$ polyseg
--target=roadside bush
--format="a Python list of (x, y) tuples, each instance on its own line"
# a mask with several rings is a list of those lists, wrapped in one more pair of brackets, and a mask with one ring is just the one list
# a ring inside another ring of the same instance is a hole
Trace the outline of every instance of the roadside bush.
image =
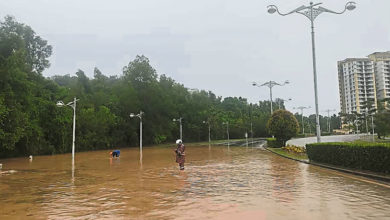
[(315, 134), (311, 133), (307, 133), (303, 134), (302, 133), (295, 135), (295, 138), (301, 138), (312, 137), (317, 136)]
[(307, 136), (301, 133), (296, 135), (295, 134), (295, 138), (304, 138)]
[(271, 148), (279, 148), (283, 146), (283, 143), (279, 141), (275, 138), (267, 138), (267, 146)]
[(281, 148), (284, 150), (291, 153), (300, 154), (304, 154), (306, 153), (306, 149), (303, 147), (292, 145), (286, 145), (288, 146)]
[(284, 146), (288, 140), (297, 135), (299, 128), (299, 124), (297, 120), (294, 115), (290, 112), (285, 110), (276, 110), (272, 115), (267, 124), (267, 128), (270, 134), (275, 136), (276, 140)]
[(317, 162), (346, 167), (372, 171), (386, 173), (390, 173), (390, 144), (374, 143), (317, 143), (313, 144), (307, 144), (306, 147), (307, 154), (310, 160)]
[(321, 132), (321, 136), (329, 136), (333, 134), (330, 132)]
[(155, 135), (154, 139), (154, 143), (156, 144), (160, 144), (165, 142), (167, 138), (167, 136), (160, 134), (156, 135)]

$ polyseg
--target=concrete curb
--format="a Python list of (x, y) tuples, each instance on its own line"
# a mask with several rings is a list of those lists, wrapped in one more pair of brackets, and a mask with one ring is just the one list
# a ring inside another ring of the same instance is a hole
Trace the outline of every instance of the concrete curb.
[(390, 184), (390, 176), (384, 176), (379, 174), (369, 173), (366, 172), (353, 170), (347, 169), (343, 167), (338, 167), (326, 164), (318, 163), (311, 161), (301, 160), (293, 158), (288, 157), (284, 155), (279, 154), (268, 149), (266, 148), (268, 147), (264, 147), (264, 149), (270, 152), (285, 158), (299, 162), (307, 164), (321, 167), (338, 171), (364, 177), (381, 181), (387, 183), (385, 184)]

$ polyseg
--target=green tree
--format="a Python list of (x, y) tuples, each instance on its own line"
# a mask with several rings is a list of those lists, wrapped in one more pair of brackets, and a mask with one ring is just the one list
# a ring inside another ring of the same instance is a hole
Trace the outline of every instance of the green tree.
[[(13, 43), (7, 45), (9, 54), (12, 50), (24, 49), (25, 55), (26, 63), (30, 66), (32, 71), (40, 73), (46, 68), (50, 66), (49, 60), (48, 59), (52, 52), (52, 46), (48, 45), (46, 40), (44, 40), (39, 36), (36, 35), (32, 28), (24, 24), (18, 22), (11, 16), (6, 16), (3, 22), (0, 23), (1, 41), (3, 43), (5, 43), (4, 38), (14, 39)], [(2, 47), (5, 45), (1, 45)]]
[(386, 136), (390, 134), (390, 111), (385, 111), (387, 112), (382, 112), (375, 115), (375, 129), (378, 135), (378, 138), (381, 138)]
[(381, 138), (386, 136), (390, 134), (390, 109), (387, 108), (388, 102), (390, 101), (390, 97), (386, 99), (380, 100), (378, 103), (378, 110), (376, 114), (375, 115), (374, 124), (375, 122), (375, 131), (377, 132), (378, 138), (382, 139)]
[(46, 153), (52, 152), (53, 148), (48, 142), (48, 132), (41, 126), (44, 122), (44, 113), (49, 113), (50, 109), (54, 104), (48, 101), (55, 96), (54, 93), (58, 87), (54, 84), (45, 80), (40, 74), (49, 64), (48, 58), (51, 53), (51, 46), (47, 45), (46, 41), (35, 35), (35, 33), (29, 26), (16, 22), (13, 17), (7, 16), (3, 22), (0, 22), (0, 97), (2, 104), (0, 131), (0, 156), (9, 156), (46, 151)]
[(285, 110), (276, 110), (272, 115), (267, 124), (267, 128), (270, 134), (275, 136), (275, 138), (283, 145), (281, 146), (285, 146), (286, 142), (293, 137), (296, 136), (299, 130), (299, 125), (297, 120), (294, 115), (290, 112)]

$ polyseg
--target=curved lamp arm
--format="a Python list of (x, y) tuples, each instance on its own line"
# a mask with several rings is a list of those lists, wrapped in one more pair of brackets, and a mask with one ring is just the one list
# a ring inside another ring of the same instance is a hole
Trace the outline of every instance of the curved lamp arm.
[(343, 11), (339, 12), (336, 12), (325, 8), (320, 6), (318, 9), (324, 12), (326, 12), (336, 14), (342, 14), (346, 12), (346, 10), (350, 10), (350, 11), (355, 9), (356, 7), (356, 3), (352, 1), (348, 2), (347, 2)]
[(268, 13), (272, 14), (276, 12), (280, 15), (285, 16), (299, 11), (308, 7), (304, 6), (303, 5), (292, 11), (287, 13), (281, 13), (276, 5), (269, 5), (268, 7), (267, 5), (268, 11), (267, 9)]
[(318, 14), (317, 15), (322, 12), (326, 12), (336, 14), (342, 14), (347, 10), (354, 10), (356, 7), (356, 2), (352, 1), (350, 1), (346, 3), (344, 10), (340, 12), (336, 12), (326, 8), (320, 6), (317, 8), (312, 8), (321, 4), (323, 3), (312, 4), (309, 6), (303, 6), (305, 5), (298, 7), (298, 8), (287, 13), (281, 13), (276, 5), (271, 5), (267, 6), (268, 10), (267, 9), (268, 13), (272, 14), (276, 12), (280, 15), (283, 16), (285, 16), (294, 13), (299, 13), (304, 15), (307, 16), (302, 10), (306, 9), (310, 10), (314, 10), (317, 11)]

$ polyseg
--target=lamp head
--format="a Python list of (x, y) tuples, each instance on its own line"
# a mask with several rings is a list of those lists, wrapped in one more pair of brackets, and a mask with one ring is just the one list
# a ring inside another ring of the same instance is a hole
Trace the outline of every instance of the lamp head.
[(348, 2), (346, 6), (346, 9), (350, 11), (354, 10), (356, 7), (356, 3), (354, 2)]
[(135, 116), (134, 113), (131, 113), (130, 116), (132, 118)]
[(174, 122), (176, 122), (176, 119), (171, 120)]
[(289, 80), (287, 80), (283, 83), (288, 84), (290, 83)]
[(256, 82), (252, 82), (252, 86), (256, 86), (258, 84)]
[(276, 12), (277, 11), (275, 6), (269, 5), (271, 6), (266, 7), (268, 8), (267, 12), (270, 14), (272, 14)]
[(57, 107), (63, 107), (65, 104), (64, 105), (63, 101), (58, 101), (56, 104)]

